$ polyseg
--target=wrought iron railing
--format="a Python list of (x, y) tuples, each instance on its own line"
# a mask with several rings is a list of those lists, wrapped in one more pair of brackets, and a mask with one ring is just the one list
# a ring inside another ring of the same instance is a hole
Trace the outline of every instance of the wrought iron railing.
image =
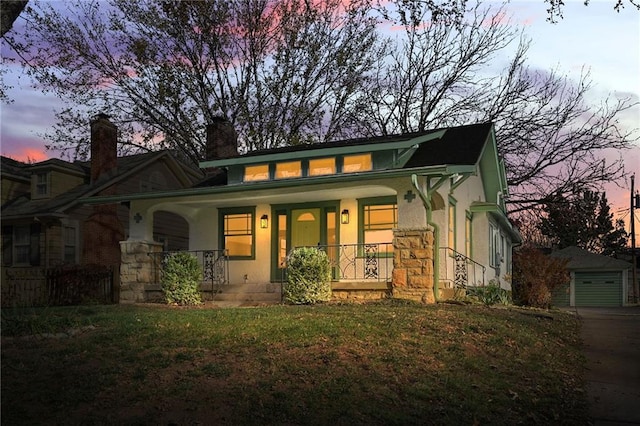
[(469, 286), (485, 286), (485, 275), (486, 267), (463, 254), (449, 247), (441, 247), (440, 249), (443, 254), (440, 258), (440, 280), (451, 284), (452, 288), (465, 288)]
[[(219, 292), (222, 286), (229, 284), (229, 271), (228, 262), (229, 258), (226, 250), (191, 250), (187, 252), (196, 257), (202, 269), (203, 278), (201, 284), (201, 291), (210, 291), (213, 295)], [(162, 280), (163, 267), (165, 266), (168, 258), (178, 252), (174, 251), (163, 251), (163, 252), (148, 253), (154, 260), (154, 280), (155, 284), (161, 284)]]
[(375, 244), (354, 244), (332, 245), (319, 245), (314, 247), (327, 253), (332, 270), (332, 279), (339, 281), (371, 281), (390, 282), (393, 269), (393, 243), (377, 243)]

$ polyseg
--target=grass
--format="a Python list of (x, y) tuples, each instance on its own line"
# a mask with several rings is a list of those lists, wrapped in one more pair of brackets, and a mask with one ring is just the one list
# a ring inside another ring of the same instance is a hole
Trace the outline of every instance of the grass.
[[(408, 424), (450, 425), (455, 424), (589, 424), (582, 378), (584, 366), (576, 318), (560, 311), (547, 318), (523, 314), (523, 310), (451, 305), (424, 305), (392, 300), (374, 303), (222, 309), (190, 309), (155, 306), (93, 306), (2, 311), (2, 422), (11, 425), (64, 424), (100, 425), (217, 424), (403, 425)], [(78, 333), (70, 337), (60, 333), (71, 329)]]

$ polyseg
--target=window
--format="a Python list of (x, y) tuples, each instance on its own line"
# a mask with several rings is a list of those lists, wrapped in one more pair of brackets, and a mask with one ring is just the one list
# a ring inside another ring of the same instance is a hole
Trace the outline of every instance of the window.
[(264, 164), (260, 165), (246, 166), (245, 168), (244, 181), (254, 181), (269, 180), (269, 168), (268, 164)]
[(489, 255), (490, 257), (490, 265), (493, 267), (499, 267), (503, 260), (504, 246), (504, 238), (496, 226), (490, 223)]
[(449, 199), (448, 218), (448, 247), (452, 250), (456, 250), (456, 207), (455, 202), (451, 199)]
[(77, 245), (76, 228), (72, 226), (63, 226), (64, 248), (64, 263), (76, 263), (76, 249)]
[(343, 173), (352, 173), (372, 170), (372, 165), (371, 154), (363, 154), (359, 155), (344, 156), (343, 160), (343, 167), (342, 169)]
[(470, 258), (472, 258), (472, 220), (471, 213), (467, 212), (465, 220), (465, 255)]
[(14, 264), (21, 265), (28, 265), (30, 262), (31, 235), (30, 226), (26, 225), (27, 226), (14, 226), (14, 246), (15, 260)]
[(36, 198), (40, 198), (45, 197), (49, 195), (49, 173), (38, 173), (36, 176), (35, 192)]
[(241, 210), (222, 212), (221, 216), (222, 228), (222, 239), (221, 244), (222, 248), (227, 250), (230, 258), (241, 259), (250, 259), (254, 257), (254, 223), (255, 209), (249, 210)]
[(313, 159), (309, 160), (309, 176), (317, 176), (322, 175), (335, 174), (336, 170), (336, 163), (335, 158), (323, 158), (319, 159)]
[(284, 162), (276, 164), (275, 173), (275, 178), (278, 179), (294, 178), (302, 176), (302, 169), (300, 161), (294, 161), (290, 162)]
[[(362, 229), (361, 234), (361, 241), (365, 244), (388, 243), (393, 242), (393, 229), (397, 227), (397, 204), (388, 199), (384, 199), (379, 201), (366, 200), (361, 202)], [(391, 246), (387, 250), (392, 251)]]

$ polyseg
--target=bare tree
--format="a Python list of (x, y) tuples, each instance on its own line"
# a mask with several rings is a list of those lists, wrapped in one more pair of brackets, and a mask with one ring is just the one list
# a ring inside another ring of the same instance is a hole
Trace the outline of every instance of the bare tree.
[(77, 130), (85, 128), (88, 115), (100, 112), (109, 113), (124, 131), (122, 150), (175, 148), (195, 162), (202, 156), (205, 122), (215, 115), (224, 115), (234, 123), (247, 150), (270, 148), (286, 144), (325, 140), (340, 135), (344, 126), (345, 109), (351, 107), (364, 73), (370, 69), (377, 54), (376, 20), (368, 15), (368, 2), (332, 0), (305, 2), (294, 0), (181, 1), (177, 2), (112, 0), (108, 2), (76, 0), (64, 5), (36, 2), (28, 11), (29, 18), (22, 42), (12, 39), (29, 63), (32, 75), (70, 106), (58, 113), (59, 124), (51, 138), (51, 147), (67, 152), (70, 157), (81, 158), (88, 154), (86, 139)]
[[(20, 37), (4, 36), (22, 56), (36, 80), (66, 101), (68, 108), (58, 112), (59, 122), (50, 138), (52, 149), (65, 150), (71, 158), (85, 158), (88, 154), (86, 132), (88, 116), (100, 112), (110, 113), (123, 129), (122, 151), (172, 148), (196, 163), (203, 152), (205, 123), (217, 114), (226, 116), (234, 123), (246, 151), (354, 136), (368, 136), (406, 132), (486, 121), (495, 122), (500, 153), (504, 158), (511, 190), (510, 209), (516, 213), (544, 204), (551, 194), (567, 194), (600, 189), (601, 184), (619, 179), (623, 172), (621, 160), (604, 163), (603, 152), (628, 148), (635, 139), (616, 122), (621, 113), (638, 105), (627, 99), (609, 99), (595, 106), (585, 100), (591, 86), (586, 72), (576, 82), (556, 71), (531, 70), (525, 63), (529, 41), (505, 19), (505, 8), (491, 9), (467, 0), (399, 0), (375, 3), (368, 0), (218, 0), (178, 2), (112, 0), (108, 2), (77, 0), (63, 3), (34, 3), (28, 9), (26, 29)], [(515, 46), (513, 57), (495, 70), (504, 50)], [(401, 30), (390, 36), (380, 30), (380, 24), (390, 23)]]
[[(605, 162), (604, 152), (628, 149), (634, 140), (633, 130), (625, 131), (618, 123), (619, 114), (637, 105), (629, 99), (607, 99), (597, 107), (585, 101), (591, 84), (587, 74), (583, 73), (577, 82), (554, 71), (545, 72), (532, 70), (525, 64), (529, 41), (506, 22), (504, 9), (490, 10), (476, 3), (460, 21), (430, 20), (431, 10), (420, 3), (396, 1), (384, 16), (396, 16), (394, 23), (405, 29), (402, 37), (397, 39), (389, 57), (381, 61), (365, 94), (371, 101), (367, 107), (358, 111), (356, 121), (364, 134), (383, 134), (426, 130), (430, 128), (489, 121), (496, 123), (498, 148), (505, 161), (511, 193), (509, 201), (511, 212), (519, 212), (544, 203), (551, 194), (567, 194), (600, 188), (603, 183), (623, 178), (623, 157)], [(487, 73), (488, 65), (497, 60), (498, 54), (511, 44), (517, 46), (510, 62), (501, 73)]]
[[(563, 9), (565, 4), (565, 0), (545, 0), (543, 1), (549, 5), (547, 11), (548, 15), (547, 20), (552, 23), (556, 23), (558, 18), (561, 19), (563, 18)], [(640, 10), (640, 2), (637, 0), (612, 0), (613, 5), (613, 9), (618, 12), (625, 7), (626, 3), (635, 8)], [(590, 0), (584, 0), (584, 5), (587, 6), (590, 2)]]

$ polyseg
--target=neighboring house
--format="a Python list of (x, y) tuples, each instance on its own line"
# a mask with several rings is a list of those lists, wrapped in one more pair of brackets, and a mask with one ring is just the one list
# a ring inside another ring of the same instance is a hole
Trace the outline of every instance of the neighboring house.
[[(147, 254), (164, 250), (154, 241), (153, 230), (159, 212), (168, 212), (180, 216), (188, 230), (188, 248), (201, 258), (207, 277), (219, 274), (214, 268), (224, 268), (220, 298), (233, 291), (234, 286), (244, 286), (237, 298), (258, 301), (278, 292), (286, 273), (286, 256), (295, 246), (316, 246), (328, 252), (333, 266), (333, 295), (338, 298), (402, 297), (431, 302), (444, 297), (452, 297), (456, 289), (495, 282), (509, 289), (512, 246), (520, 244), (522, 238), (506, 217), (505, 200), (508, 195), (504, 166), (497, 153), (494, 126), (488, 123), (399, 135), (286, 147), (238, 155), (236, 131), (222, 118), (207, 126), (207, 159), (199, 165), (210, 173), (207, 181), (190, 189), (84, 199), (90, 204), (126, 202), (130, 205), (129, 238), (122, 243), (121, 302), (148, 301), (152, 290), (157, 290), (158, 257)], [(222, 254), (227, 261), (222, 265), (215, 262)]]
[[(163, 151), (117, 158), (117, 128), (103, 115), (99, 115), (91, 122), (91, 162), (67, 162), (56, 158), (32, 164), (22, 163), (5, 157), (1, 157), (1, 170), (2, 204), (1, 209), (2, 229), (2, 275), (3, 289), (9, 277), (24, 275), (63, 265), (80, 264), (120, 265), (120, 241), (127, 238), (129, 214), (127, 204), (88, 206), (80, 203), (79, 199), (99, 195), (110, 195), (172, 190), (189, 187), (204, 177), (201, 171), (178, 162), (168, 151)], [(158, 236), (172, 249), (186, 249), (184, 231), (165, 218)]]
[(632, 264), (624, 261), (607, 256), (592, 253), (586, 250), (573, 246), (552, 252), (550, 257), (568, 260), (567, 268), (570, 273), (571, 279), (569, 283), (555, 290), (552, 297), (552, 304), (559, 307), (563, 306), (588, 307), (614, 307), (626, 305), (633, 293), (630, 277)]

